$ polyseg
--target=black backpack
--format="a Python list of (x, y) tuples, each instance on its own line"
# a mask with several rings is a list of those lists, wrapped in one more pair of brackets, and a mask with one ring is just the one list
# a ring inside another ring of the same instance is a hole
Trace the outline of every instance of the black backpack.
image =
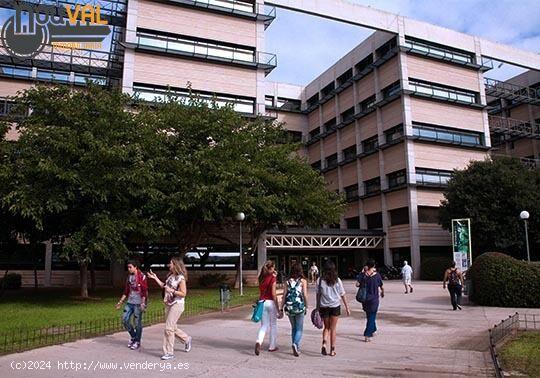
[(457, 286), (461, 284), (457, 270), (458, 269), (453, 269), (455, 270), (451, 270), (449, 276), (449, 285), (453, 286)]

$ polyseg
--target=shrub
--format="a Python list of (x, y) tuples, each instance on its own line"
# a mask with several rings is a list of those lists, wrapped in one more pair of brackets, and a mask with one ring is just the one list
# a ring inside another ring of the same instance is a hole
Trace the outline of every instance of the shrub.
[(425, 259), (422, 259), (421, 266), (421, 280), (442, 281), (443, 279), (445, 270), (450, 266), (451, 261), (451, 257), (442, 257), (429, 257)]
[(507, 255), (500, 253), (491, 252), (483, 254), (476, 258), (468, 272), (468, 279), (472, 279), (472, 288), (471, 299), (479, 305), (507, 307), (540, 307), (540, 265), (536, 264), (531, 264), (517, 260)]
[(199, 277), (199, 283), (201, 287), (208, 287), (206, 288), (218, 287), (222, 284), (228, 283), (229, 280), (226, 274), (214, 273), (206, 273), (208, 274), (204, 274)]
[(8, 273), (4, 278), (0, 278), (0, 288), (7, 289), (16, 290), (21, 288), (22, 282), (22, 277), (20, 274), (16, 273)]

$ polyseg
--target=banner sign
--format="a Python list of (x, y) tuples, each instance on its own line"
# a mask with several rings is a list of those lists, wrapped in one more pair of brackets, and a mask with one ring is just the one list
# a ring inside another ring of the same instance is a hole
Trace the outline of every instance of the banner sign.
[(472, 263), (471, 239), (470, 224), (470, 218), (465, 219), (452, 219), (452, 234), (453, 254), (453, 258), (456, 263), (456, 267), (460, 269), (464, 273)]

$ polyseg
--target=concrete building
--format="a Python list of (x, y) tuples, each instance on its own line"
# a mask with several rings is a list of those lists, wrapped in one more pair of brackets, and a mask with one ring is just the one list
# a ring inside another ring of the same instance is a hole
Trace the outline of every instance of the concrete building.
[[(315, 1), (259, 0), (115, 0), (102, 5), (103, 17), (109, 21), (112, 37), (107, 51), (73, 50), (66, 52), (50, 47), (33, 59), (15, 59), (0, 45), (0, 114), (7, 114), (12, 103), (9, 97), (39, 81), (83, 86), (88, 78), (103, 85), (119, 87), (143, 100), (154, 100), (170, 89), (182, 97), (189, 90), (220, 103), (232, 103), (237, 111), (249, 117), (263, 115), (284, 122), (291, 135), (306, 144), (300, 152), (324, 176), (329, 190), (342, 192), (349, 204), (339, 224), (318, 231), (294, 230), (282, 235), (270, 230), (252, 258), (253, 270), (269, 256), (287, 268), (294, 261), (322, 263), (323, 258), (334, 259), (343, 275), (370, 256), (385, 264), (397, 264), (407, 258), (418, 275), (423, 258), (434, 256), (451, 256), (450, 235), (438, 225), (437, 212), (445, 185), (453, 169), (465, 168), (471, 160), (485, 160), (493, 146), (496, 152), (532, 159), (540, 158), (538, 122), (540, 117), (539, 83), (540, 55), (341, 0)], [(276, 16), (275, 6), (375, 29), (373, 34), (304, 87), (266, 81), (266, 75), (277, 65), (277, 57), (264, 49), (265, 30)], [(38, 259), (43, 282), (51, 285), (53, 271), (63, 269), (66, 283), (77, 279), (75, 267), (59, 267), (53, 248), (49, 246)], [(505, 84), (487, 79), (494, 60), (532, 69)], [(213, 246), (216, 260), (213, 269), (234, 269), (235, 247)], [(512, 136), (517, 122), (530, 124), (521, 134)], [(109, 280), (107, 262), (101, 262), (104, 283)], [(6, 1), (0, 6), (10, 8), (14, 5)], [(195, 256), (191, 267), (198, 268)], [(144, 254), (158, 252), (145, 249)]]

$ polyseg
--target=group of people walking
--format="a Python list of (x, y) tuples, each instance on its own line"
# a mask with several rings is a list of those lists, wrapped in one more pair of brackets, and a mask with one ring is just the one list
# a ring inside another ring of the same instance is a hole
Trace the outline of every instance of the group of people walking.
[[(277, 319), (287, 316), (291, 326), (291, 348), (294, 356), (299, 357), (303, 333), (304, 321), (309, 309), (308, 296), (308, 281), (304, 276), (302, 264), (298, 263), (292, 264), (281, 299), (278, 300), (276, 285), (277, 272), (273, 261), (266, 261), (259, 274), (259, 300), (263, 307), (260, 326), (255, 345), (255, 356), (260, 354), (266, 334), (270, 335), (268, 352), (277, 352)], [(336, 337), (338, 320), (342, 313), (342, 303), (348, 317), (351, 313), (344, 286), (337, 273), (335, 264), (329, 260), (324, 264), (321, 274), (315, 264), (309, 269), (310, 281), (316, 285), (316, 302), (311, 314), (312, 322), (316, 324), (318, 316), (322, 322), (322, 334), (321, 355), (336, 356)], [(174, 358), (174, 346), (176, 337), (184, 344), (184, 352), (190, 352), (192, 345), (192, 337), (179, 328), (177, 323), (185, 308), (185, 300), (187, 293), (187, 270), (181, 258), (173, 257), (168, 264), (169, 271), (165, 281), (161, 281), (151, 269), (147, 275), (162, 289), (166, 320), (163, 338), (163, 354), (161, 359), (166, 360)], [(142, 330), (142, 317), (147, 305), (148, 295), (148, 284), (146, 275), (141, 271), (137, 261), (129, 261), (127, 265), (128, 273), (123, 294), (115, 307), (119, 309), (124, 305), (122, 319), (124, 325), (130, 336), (128, 347), (133, 350), (141, 348)], [(376, 319), (380, 301), (385, 296), (382, 276), (377, 272), (374, 260), (369, 259), (357, 279), (356, 286), (363, 289), (362, 309), (366, 314), (366, 324), (363, 335), (366, 343), (377, 333)], [(462, 309), (460, 303), (462, 289), (464, 282), (462, 273), (456, 268), (455, 262), (444, 272), (443, 289), (449, 289), (453, 310)], [(414, 292), (411, 282), (412, 270), (405, 260), (402, 272), (405, 294)]]
[[(151, 269), (147, 276), (153, 280), (163, 289), (163, 302), (165, 309), (165, 325), (163, 341), (163, 351), (162, 360), (169, 360), (174, 358), (174, 352), (175, 336), (184, 344), (184, 352), (190, 352), (193, 338), (176, 326), (178, 321), (185, 308), (185, 298), (187, 294), (187, 270), (181, 258), (173, 257), (168, 264), (169, 272), (163, 283)], [(119, 310), (127, 298), (122, 317), (123, 324), (130, 336), (128, 348), (135, 350), (141, 348), (142, 328), (142, 316), (147, 304), (148, 296), (148, 283), (145, 274), (140, 270), (138, 261), (128, 261), (127, 268), (129, 274), (125, 286), (124, 293), (115, 307)]]
[[(303, 274), (303, 269), (300, 263), (293, 264), (280, 301), (277, 295), (275, 266), (273, 261), (267, 261), (262, 268), (259, 277), (260, 301), (264, 302), (263, 314), (255, 345), (255, 356), (260, 354), (265, 335), (269, 332), (269, 346), (268, 351), (273, 352), (278, 350), (277, 341), (277, 320), (287, 314), (291, 325), (291, 348), (294, 356), (299, 357), (303, 330), (304, 319), (308, 312), (308, 302), (307, 287), (308, 283)], [(321, 355), (336, 356), (336, 339), (338, 320), (342, 313), (342, 303), (346, 314), (349, 317), (351, 313), (344, 286), (337, 273), (335, 264), (329, 260), (324, 265), (321, 275), (316, 281), (316, 301), (315, 310), (323, 323)], [(376, 323), (376, 315), (378, 310), (380, 297), (384, 297), (384, 292), (382, 279), (375, 269), (375, 263), (372, 259), (368, 261), (364, 270), (357, 279), (357, 286), (364, 286), (367, 293), (366, 298), (362, 303), (367, 320), (364, 336), (367, 343), (377, 330)], [(317, 314), (312, 313), (312, 321)]]

